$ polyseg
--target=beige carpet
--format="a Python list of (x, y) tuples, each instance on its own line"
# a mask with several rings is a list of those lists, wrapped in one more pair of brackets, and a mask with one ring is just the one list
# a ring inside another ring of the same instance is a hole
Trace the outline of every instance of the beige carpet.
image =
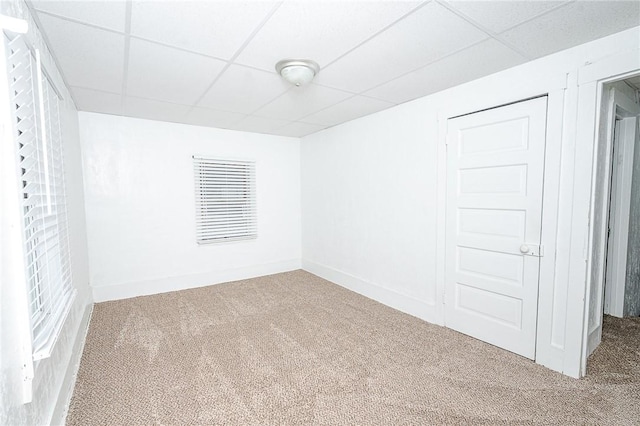
[(229, 425), (364, 425), (485, 424), (640, 424), (640, 320), (606, 320), (604, 342), (591, 358), (588, 378), (581, 380), (569, 379), (523, 358), (455, 332), (406, 315), (300, 270), (261, 278), (172, 293), (96, 304), (68, 417), (68, 425), (224, 424)]

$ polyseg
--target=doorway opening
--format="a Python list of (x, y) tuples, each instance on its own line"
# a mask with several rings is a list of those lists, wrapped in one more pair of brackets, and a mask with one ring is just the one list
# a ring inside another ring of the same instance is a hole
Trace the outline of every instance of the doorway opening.
[[(587, 347), (587, 374), (593, 373), (594, 368), (613, 368), (609, 361), (631, 365), (638, 364), (637, 359), (624, 360), (626, 355), (639, 358), (640, 346), (640, 126), (640, 75), (604, 84), (601, 103), (597, 151), (597, 164), (594, 193), (594, 226), (592, 253), (592, 280), (597, 283), (598, 294), (589, 309)], [(640, 367), (634, 374), (640, 374)]]

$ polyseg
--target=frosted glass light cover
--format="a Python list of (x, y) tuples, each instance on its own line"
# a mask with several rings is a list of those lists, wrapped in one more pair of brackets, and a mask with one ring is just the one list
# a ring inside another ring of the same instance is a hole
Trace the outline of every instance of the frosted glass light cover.
[(305, 85), (311, 82), (315, 75), (315, 73), (309, 68), (305, 66), (295, 65), (293, 66), (289, 66), (284, 68), (281, 73), (282, 77), (291, 83), (297, 86)]

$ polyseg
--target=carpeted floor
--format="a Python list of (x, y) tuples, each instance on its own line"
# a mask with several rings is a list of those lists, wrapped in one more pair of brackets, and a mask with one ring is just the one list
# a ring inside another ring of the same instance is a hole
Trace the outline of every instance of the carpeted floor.
[(588, 377), (579, 381), (565, 377), (521, 357), (463, 335), (401, 313), (303, 271), (292, 272), (197, 289), (97, 304), (94, 311), (66, 424), (71, 425), (148, 425), (152, 424), (297, 425), (550, 424), (640, 424), (640, 320), (606, 319), (603, 342), (590, 359)]

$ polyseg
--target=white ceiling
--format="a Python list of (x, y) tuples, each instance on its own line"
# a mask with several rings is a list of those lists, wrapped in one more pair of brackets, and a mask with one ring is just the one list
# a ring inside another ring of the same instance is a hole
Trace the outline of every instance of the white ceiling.
[[(640, 1), (283, 1), (50, 1), (30, 1), (79, 110), (287, 136), (302, 136), (559, 51), (640, 24)], [(304, 58), (316, 60), (322, 68), (312, 85), (301, 88), (291, 87), (274, 72), (275, 62), (285, 58)]]

